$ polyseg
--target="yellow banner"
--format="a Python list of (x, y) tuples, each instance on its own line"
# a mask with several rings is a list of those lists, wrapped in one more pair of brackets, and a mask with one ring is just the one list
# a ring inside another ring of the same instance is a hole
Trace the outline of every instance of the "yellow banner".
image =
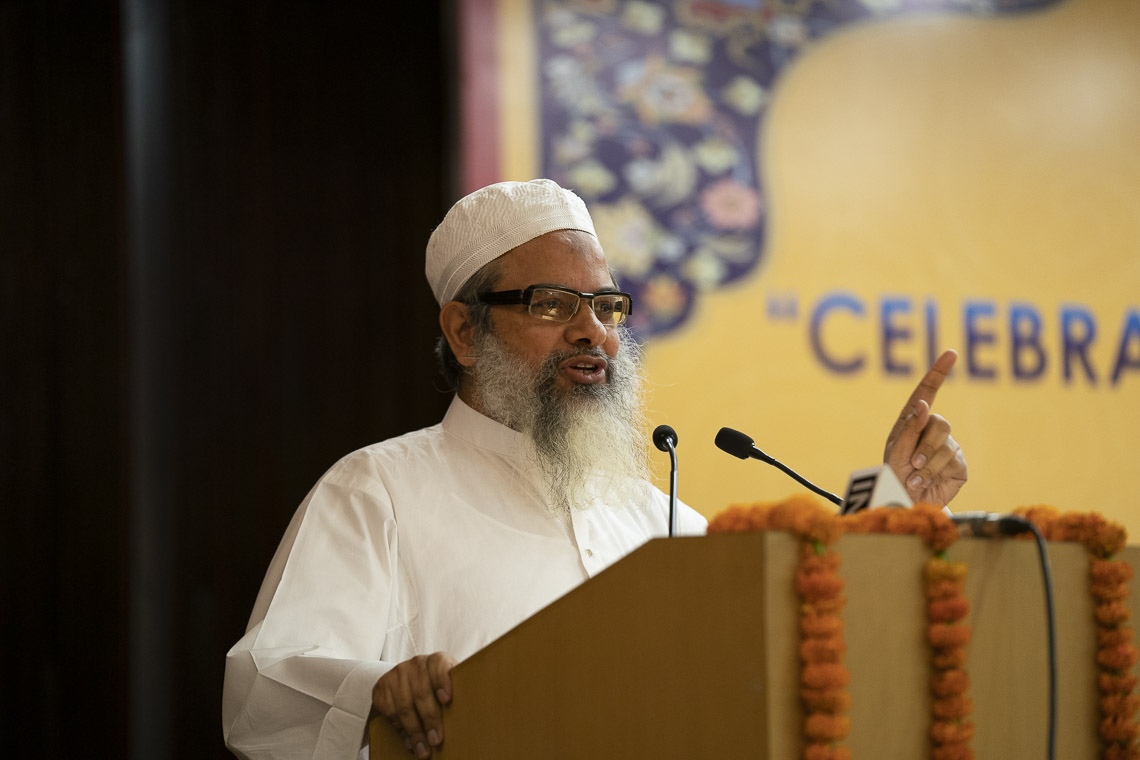
[[(997, 511), (1035, 503), (1102, 512), (1140, 536), (1140, 471), (1135, 450), (1140, 431), (1140, 3), (1116, 0), (1071, 0), (1010, 14), (904, 13), (906, 2), (847, 3), (879, 10), (813, 38), (815, 3), (797, 17), (738, 11), (741, 4), (624, 2), (531, 4), (502, 2), (503, 56), (522, 49), (531, 63), (505, 70), (502, 121), (516, 136), (500, 144), (511, 178), (549, 174), (585, 196), (619, 276), (634, 277), (645, 326), (651, 419), (678, 429), (681, 498), (710, 516), (728, 504), (784, 496), (799, 487), (771, 468), (730, 458), (711, 444), (722, 424), (744, 430), (763, 450), (840, 494), (851, 470), (880, 462), (885, 435), (929, 361), (943, 348), (957, 348), (960, 361), (933, 408), (949, 419), (970, 463), (970, 481), (953, 507)], [(753, 86), (711, 73), (717, 55), (746, 61), (763, 50), (772, 76), (749, 75)], [(609, 73), (590, 69), (588, 60), (622, 55), (623, 36), (656, 44), (638, 65), (617, 62)], [(718, 107), (757, 113), (746, 147), (733, 145)], [(694, 244), (693, 219), (728, 232)], [(715, 175), (717, 156), (736, 156), (733, 180)], [(696, 6), (735, 8), (738, 15), (699, 16)], [(658, 184), (638, 197), (636, 181), (657, 170)], [(679, 131), (662, 138), (662, 122), (671, 120)], [(550, 103), (571, 115), (555, 124)], [(698, 199), (685, 207), (682, 190)]]

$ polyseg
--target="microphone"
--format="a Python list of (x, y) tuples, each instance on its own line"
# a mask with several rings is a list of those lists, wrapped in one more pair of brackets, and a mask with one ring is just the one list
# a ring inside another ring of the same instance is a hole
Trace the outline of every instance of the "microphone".
[(1034, 528), (1033, 524), (1025, 518), (1015, 515), (1005, 515), (979, 511), (951, 514), (950, 519), (958, 527), (959, 535), (965, 537), (974, 537), (989, 538), (1014, 535), (1026, 532), (1032, 532)]
[[(842, 513), (849, 514), (868, 508), (883, 506), (911, 507), (913, 503), (888, 465), (882, 465), (854, 472), (849, 480), (847, 499), (842, 500), (811, 483), (755, 446), (752, 438), (736, 430), (724, 427), (718, 433), (714, 442), (718, 448), (741, 459), (756, 458), (778, 468), (809, 489), (840, 506)], [(1035, 532), (1032, 522), (1018, 515), (1005, 515), (980, 511), (951, 513), (944, 507), (952, 523), (956, 525), (960, 536), (986, 538), (1016, 535), (1027, 532)]]
[(676, 432), (671, 426), (662, 424), (656, 427), (652, 435), (653, 442), (657, 449), (663, 451), (668, 451), (671, 447), (675, 448), (678, 440)]
[(670, 426), (662, 424), (656, 427), (652, 435), (653, 442), (657, 449), (668, 452), (670, 456), (670, 481), (668, 534), (670, 538), (676, 534), (677, 520), (677, 460), (676, 449), (678, 438), (676, 431)]
[(876, 466), (855, 471), (850, 476), (840, 512), (844, 514), (851, 514), (866, 509), (880, 507), (897, 507), (908, 508), (913, 506), (913, 502), (889, 465), (882, 464)]
[[(909, 508), (914, 504), (889, 465), (884, 464), (852, 473), (841, 514), (852, 514), (864, 509), (882, 507), (896, 507)], [(960, 537), (991, 538), (1014, 535), (1035, 530), (1031, 522), (1017, 515), (1007, 515), (978, 511), (954, 513), (944, 506), (943, 511), (957, 527)]]
[(741, 432), (727, 427), (722, 427), (716, 436), (715, 443), (717, 447), (726, 452), (741, 459), (754, 458), (776, 467), (813, 492), (827, 499), (838, 506), (842, 506), (842, 500), (837, 496), (813, 484), (754, 445), (753, 439)]

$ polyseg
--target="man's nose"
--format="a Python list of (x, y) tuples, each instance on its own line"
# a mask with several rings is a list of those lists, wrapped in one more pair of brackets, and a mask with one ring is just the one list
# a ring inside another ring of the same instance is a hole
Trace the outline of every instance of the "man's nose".
[(583, 301), (575, 314), (567, 324), (566, 331), (566, 340), (573, 344), (586, 345), (591, 347), (603, 344), (606, 340), (608, 334), (607, 329), (598, 318), (591, 305)]

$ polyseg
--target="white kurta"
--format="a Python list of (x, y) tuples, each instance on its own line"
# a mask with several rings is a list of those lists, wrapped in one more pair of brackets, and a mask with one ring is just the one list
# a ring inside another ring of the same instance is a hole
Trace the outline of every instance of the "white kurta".
[[(227, 654), (222, 724), (228, 747), (247, 758), (354, 758), (360, 752), (375, 681), (396, 664), (413, 656), (443, 650), (462, 660), (653, 537), (667, 534), (668, 497), (647, 483), (645, 504), (595, 504), (560, 518), (546, 506), (540, 486), (522, 468), (520, 435), (454, 400), (441, 424), (364, 448), (345, 457), (322, 477), (296, 512), (269, 567), (244, 636)], [(680, 533), (703, 533), (705, 518), (681, 504), (678, 519)]]

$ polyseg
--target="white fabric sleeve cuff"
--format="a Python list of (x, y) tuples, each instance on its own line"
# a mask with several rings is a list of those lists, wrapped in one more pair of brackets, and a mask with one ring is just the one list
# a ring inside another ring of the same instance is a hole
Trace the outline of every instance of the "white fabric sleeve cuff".
[(323, 758), (342, 758), (349, 760), (356, 757), (367, 743), (366, 728), (371, 709), (372, 690), (377, 680), (394, 667), (392, 663), (377, 661), (365, 661), (354, 668), (344, 680), (336, 694), (320, 732), (314, 757)]

